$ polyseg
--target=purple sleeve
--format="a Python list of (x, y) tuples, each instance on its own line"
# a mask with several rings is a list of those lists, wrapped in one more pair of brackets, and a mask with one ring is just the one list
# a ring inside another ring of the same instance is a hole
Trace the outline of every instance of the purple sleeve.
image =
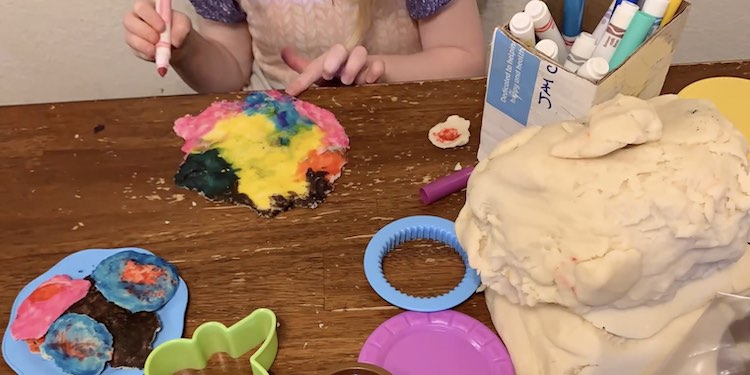
[(201, 16), (209, 20), (226, 23), (238, 23), (246, 20), (246, 15), (236, 0), (190, 0), (196, 11)]
[(424, 19), (432, 16), (439, 12), (441, 9), (450, 3), (451, 0), (406, 0), (407, 8), (410, 14), (413, 19), (418, 20)]

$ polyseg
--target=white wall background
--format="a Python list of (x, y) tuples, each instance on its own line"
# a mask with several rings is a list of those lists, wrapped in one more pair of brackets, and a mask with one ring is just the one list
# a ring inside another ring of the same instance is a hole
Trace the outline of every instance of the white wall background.
[[(124, 43), (122, 17), (132, 6), (131, 0), (0, 0), (0, 105), (166, 95), (182, 94), (193, 92), (172, 72), (162, 79), (157, 75), (153, 64), (144, 62), (134, 57)], [(692, 13), (675, 58), (675, 63), (746, 59), (750, 59), (750, 21), (749, 0), (692, 0)], [(479, 0), (483, 5), (483, 21), (486, 35), (490, 35), (493, 25), (505, 23), (515, 11), (521, 10), (527, 0)], [(175, 7), (193, 14), (186, 0), (175, 0)]]

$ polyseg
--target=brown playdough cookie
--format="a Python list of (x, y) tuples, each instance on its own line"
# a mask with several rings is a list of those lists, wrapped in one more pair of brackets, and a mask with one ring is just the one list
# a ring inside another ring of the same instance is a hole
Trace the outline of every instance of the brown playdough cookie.
[(146, 360), (152, 349), (151, 345), (157, 333), (161, 328), (160, 321), (155, 313), (147, 312), (132, 313), (108, 301), (104, 297), (96, 288), (93, 279), (86, 277), (92, 284), (87, 295), (68, 309), (67, 313), (73, 313), (84, 314), (105, 325), (113, 337), (113, 358), (108, 364), (115, 369), (121, 367), (132, 368), (143, 368)]

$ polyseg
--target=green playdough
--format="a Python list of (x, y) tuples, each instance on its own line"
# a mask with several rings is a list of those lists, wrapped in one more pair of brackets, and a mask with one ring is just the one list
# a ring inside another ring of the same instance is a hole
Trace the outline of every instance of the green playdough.
[(196, 190), (202, 192), (207, 198), (212, 199), (222, 198), (231, 192), (235, 190), (238, 179), (234, 170), (224, 159), (220, 157), (218, 149), (212, 149), (199, 154), (190, 154), (180, 168), (175, 177), (175, 181), (179, 186), (183, 186), (192, 190)]

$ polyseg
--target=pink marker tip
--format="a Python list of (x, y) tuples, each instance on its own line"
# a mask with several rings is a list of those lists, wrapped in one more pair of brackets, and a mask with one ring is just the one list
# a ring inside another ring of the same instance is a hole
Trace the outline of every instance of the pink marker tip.
[(162, 77), (164, 77), (167, 73), (167, 68), (165, 67), (159, 67), (157, 70), (159, 75)]

